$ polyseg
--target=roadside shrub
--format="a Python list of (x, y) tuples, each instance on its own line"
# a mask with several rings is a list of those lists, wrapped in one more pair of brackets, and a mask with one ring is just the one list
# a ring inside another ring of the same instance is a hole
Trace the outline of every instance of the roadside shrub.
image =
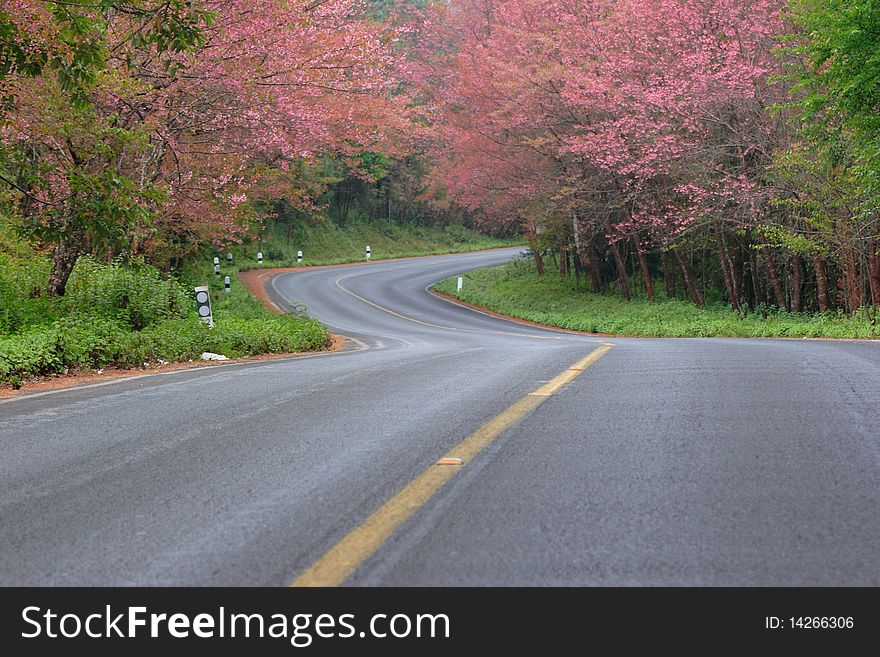
[(71, 277), (63, 302), (70, 311), (88, 312), (111, 317), (137, 330), (168, 318), (182, 316), (193, 306), (186, 288), (174, 279), (165, 279), (158, 270), (147, 264), (136, 262), (126, 266), (116, 261), (108, 265), (97, 262), (89, 258), (81, 258)]
[(0, 253), (0, 335), (19, 331), (26, 326), (49, 323), (57, 313), (53, 313), (52, 302), (39, 294), (44, 286), (49, 273), (48, 260), (39, 258), (27, 259), (13, 258)]
[(0, 381), (24, 377), (59, 373), (74, 367), (102, 367), (116, 361), (125, 329), (117, 323), (106, 318), (91, 316), (83, 316), (57, 320), (47, 327), (35, 327), (22, 334), (0, 338)]
[(454, 244), (469, 244), (478, 241), (475, 237), (474, 233), (463, 226), (459, 224), (451, 224), (446, 227), (444, 232), (449, 240)]
[(48, 327), (38, 327), (20, 335), (0, 337), (0, 382), (11, 382), (32, 376), (62, 373), (69, 369), (102, 367), (112, 365), (135, 367), (147, 362), (198, 360), (202, 352), (209, 351), (235, 357), (272, 353), (293, 352), (325, 349), (329, 344), (329, 337), (324, 327), (317, 321), (303, 316), (279, 315), (258, 319), (219, 318), (213, 329), (194, 318), (174, 318), (149, 326), (141, 331), (132, 331), (128, 326), (110, 319), (93, 316), (81, 316), (57, 321)]

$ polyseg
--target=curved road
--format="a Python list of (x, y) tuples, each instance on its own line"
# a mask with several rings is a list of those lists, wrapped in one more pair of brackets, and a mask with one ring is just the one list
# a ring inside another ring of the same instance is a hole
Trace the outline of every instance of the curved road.
[[(351, 351), (163, 374), (17, 398), (0, 404), (0, 584), (285, 585), (324, 562), (341, 541), (361, 551), (342, 581), (355, 585), (879, 585), (880, 566), (880, 344), (874, 342), (694, 339), (608, 339), (555, 332), (493, 318), (431, 296), (424, 289), (442, 277), (506, 261), (515, 250), (298, 271), (275, 278), (270, 294), (279, 305), (298, 301), (337, 332), (356, 338)], [(373, 548), (359, 534), (379, 508), (420, 485), (420, 473), (442, 467), (456, 469), (433, 495), (405, 498), (413, 515), (391, 526)], [(484, 436), (486, 423), (501, 428), (463, 466), (431, 466), (468, 436)], [(501, 425), (490, 421), (533, 397), (550, 383), (553, 393)], [(568, 368), (608, 341), (615, 346), (584, 368)]]

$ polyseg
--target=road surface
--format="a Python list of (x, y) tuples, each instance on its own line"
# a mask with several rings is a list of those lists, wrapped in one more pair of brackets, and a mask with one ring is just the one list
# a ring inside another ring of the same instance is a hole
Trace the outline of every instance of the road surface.
[[(300, 302), (335, 331), (357, 339), (349, 352), (177, 372), (18, 398), (0, 404), (0, 584), (42, 585), (285, 585), (313, 571), (317, 564), (349, 585), (878, 585), (880, 573), (880, 343), (854, 341), (600, 338), (555, 332), (489, 317), (429, 295), (424, 288), (447, 275), (506, 261), (515, 250), (306, 270), (277, 277), (270, 295), (279, 303)], [(480, 447), (459, 465), (431, 465), (475, 436)], [(553, 390), (523, 412), (521, 404), (548, 383)], [(424, 473), (443, 469), (444, 482), (424, 485)], [(332, 558), (345, 545), (353, 562), (344, 568)], [(584, 367), (568, 369), (596, 349), (607, 349)]]

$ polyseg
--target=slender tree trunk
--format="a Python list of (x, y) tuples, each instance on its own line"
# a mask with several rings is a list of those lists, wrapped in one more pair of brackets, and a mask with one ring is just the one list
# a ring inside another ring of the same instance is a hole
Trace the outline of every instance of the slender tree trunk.
[[(576, 288), (579, 284), (579, 279), (578, 277), (579, 271), (578, 263), (584, 271), (586, 281), (586, 271), (588, 268), (592, 269), (589, 259), (583, 248), (580, 232), (579, 220), (576, 211), (572, 208), (571, 213), (572, 231), (575, 249), (573, 257), (573, 262), (575, 270), (576, 282)], [(598, 291), (596, 287), (595, 276), (594, 277), (594, 291)]]
[(588, 271), (592, 281), (592, 287), (593, 291), (599, 293), (602, 291), (600, 287), (595, 265), (590, 259), (588, 254), (588, 250), (584, 249), (579, 254), (581, 265), (584, 271), (585, 277), (585, 283), (586, 281), (586, 275)]
[[(701, 275), (700, 282), (702, 290), (701, 291), (701, 298), (705, 298), (706, 295), (708, 278), (707, 273), (707, 264), (708, 260), (706, 257), (704, 252), (701, 259)], [(690, 261), (692, 268), (694, 265), (694, 251), (690, 255)]]
[(729, 259), (727, 253), (723, 238), (720, 221), (714, 220), (714, 231), (723, 277), (729, 300), (734, 311), (740, 311), (738, 297)]
[(764, 297), (763, 291), (759, 275), (757, 259), (754, 249), (749, 248), (749, 267), (754, 298), (756, 304), (762, 301)]
[(537, 272), (539, 276), (543, 276), (545, 272), (545, 268), (544, 261), (539, 249), (537, 231), (534, 226), (529, 226), (525, 236), (534, 258)]
[(876, 306), (880, 305), (880, 256), (877, 252), (877, 242), (875, 238), (870, 238), (867, 243), (868, 269), (872, 304)]
[(752, 269), (751, 264), (744, 256), (741, 263), (742, 267), (742, 290), (741, 297), (745, 297), (745, 300), (750, 309), (754, 310), (757, 299), (755, 295), (755, 285), (752, 279)]
[(588, 258), (592, 283), (594, 292), (599, 293), (604, 293), (606, 288), (605, 280), (602, 269), (602, 262), (591, 240), (588, 240), (585, 247), (585, 252)]
[(772, 286), (775, 298), (776, 304), (779, 308), (788, 310), (784, 293), (778, 274), (772, 255), (772, 253), (769, 247), (764, 247), (763, 252), (765, 257), (767, 270)]
[(747, 282), (748, 278), (746, 259), (743, 252), (743, 248), (739, 240), (736, 240), (733, 249), (733, 254), (731, 257), (733, 280), (738, 300), (741, 306), (745, 305), (751, 307), (752, 303), (749, 300), (749, 287)]
[(803, 271), (800, 258), (797, 254), (793, 254), (791, 262), (792, 268), (791, 308), (792, 312), (802, 312), (803, 308), (802, 301)]
[(695, 304), (702, 307), (704, 304), (704, 299), (695, 283), (693, 270), (687, 259), (683, 257), (678, 249), (674, 249), (673, 251), (679, 263), (683, 278), (684, 284), (691, 298)]
[(560, 277), (564, 279), (568, 276), (568, 252), (566, 248), (560, 247), (560, 264), (559, 269), (560, 273)]
[(628, 280), (625, 263), (621, 254), (618, 242), (611, 242), (610, 246), (615, 262), (618, 274), (618, 281), (622, 293), (627, 300), (631, 300), (632, 296)]
[(744, 298), (745, 302), (750, 309), (754, 309), (756, 304), (756, 297), (754, 289), (754, 283), (752, 279), (752, 271), (750, 259), (750, 250), (747, 242), (745, 247), (740, 247), (739, 256), (739, 261), (741, 269), (741, 279), (742, 283), (741, 294), (741, 299)]
[(633, 230), (633, 239), (639, 262), (642, 277), (648, 299), (654, 300), (655, 296), (654, 295), (653, 282), (651, 278), (645, 253), (637, 231)]
[(828, 282), (826, 270), (826, 258), (822, 256), (813, 256), (813, 262), (816, 273), (817, 283), (817, 300), (820, 312), (825, 312), (829, 310)]
[(668, 252), (663, 252), (662, 257), (664, 287), (667, 298), (672, 299), (676, 299), (676, 290), (675, 267), (672, 255)]
[(545, 267), (543, 259), (539, 250), (533, 248), (532, 250), (536, 266), (536, 269), (539, 276), (543, 276), (545, 272)]
[(852, 312), (863, 305), (863, 301), (861, 285), (858, 274), (855, 250), (850, 243), (844, 248), (844, 282), (846, 290), (846, 303), (848, 312)]
[(47, 288), (47, 292), (50, 297), (64, 296), (69, 277), (81, 252), (84, 240), (84, 230), (78, 226), (71, 227), (68, 222), (68, 228), (59, 239), (53, 252), (51, 269)]

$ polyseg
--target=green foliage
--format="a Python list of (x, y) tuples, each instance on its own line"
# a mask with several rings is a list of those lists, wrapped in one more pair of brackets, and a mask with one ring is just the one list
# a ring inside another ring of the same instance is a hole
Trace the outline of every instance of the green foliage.
[(8, 383), (18, 390), (29, 377), (62, 373), (72, 369), (101, 368), (109, 366), (138, 367), (148, 362), (197, 360), (205, 350), (234, 357), (326, 349), (330, 338), (321, 323), (301, 315), (278, 315), (270, 312), (237, 282), (228, 296), (212, 278), (215, 326), (211, 330), (195, 316), (191, 288), (164, 276), (154, 268), (141, 262), (103, 264), (87, 257), (78, 261), (64, 298), (51, 299), (40, 293), (49, 265), (48, 260), (6, 239), (0, 230), (0, 383)]
[(631, 303), (616, 295), (600, 295), (576, 289), (569, 280), (564, 280), (549, 270), (545, 277), (538, 276), (530, 263), (520, 260), (505, 266), (465, 273), (463, 289), (459, 294), (456, 290), (456, 278), (447, 279), (435, 286), (438, 291), (504, 314), (552, 326), (594, 333), (651, 337), (822, 337), (851, 338), (880, 337), (880, 329), (866, 307), (849, 317), (842, 313), (800, 314), (762, 308), (754, 312), (738, 314), (721, 304), (701, 308), (686, 301), (634, 299)]
[(77, 264), (69, 282), (67, 292), (60, 302), (68, 311), (91, 312), (116, 319), (137, 331), (167, 318), (185, 316), (191, 309), (192, 303), (188, 289), (173, 279), (164, 278), (159, 271), (147, 264), (135, 261), (126, 266), (119, 261), (105, 265), (88, 258), (82, 258)]
[(22, 330), (26, 326), (49, 322), (57, 315), (56, 311), (52, 304), (40, 294), (48, 276), (49, 264), (47, 260), (33, 257), (17, 258), (0, 250), (0, 336)]
[[(25, 150), (11, 147), (0, 150), (0, 172), (5, 180), (16, 179), (34, 194), (38, 193), (50, 200), (31, 220), (22, 224), (22, 232), (27, 237), (47, 243), (63, 239), (73, 227), (79, 227), (88, 233), (95, 248), (119, 247), (125, 244), (130, 228), (137, 225), (148, 226), (167, 197), (163, 185), (136, 182), (127, 177), (115, 166), (96, 167), (95, 162), (117, 162), (126, 154), (147, 154), (152, 145), (144, 126), (119, 127), (117, 116), (103, 116), (94, 104), (76, 104), (55, 85), (46, 85), (41, 118), (42, 130), (59, 142), (68, 145), (69, 158), (35, 157)], [(101, 73), (90, 91), (123, 95), (121, 85), (131, 85), (113, 72)]]
[(27, 376), (48, 374), (66, 371), (70, 367), (99, 367), (112, 363), (118, 351), (118, 346), (126, 331), (119, 324), (109, 319), (95, 316), (78, 316), (56, 320), (51, 326), (34, 328), (22, 334), (0, 338), (0, 381), (16, 377), (22, 378)]
[(15, 382), (31, 376), (62, 373), (74, 368), (98, 368), (112, 365), (134, 367), (159, 360), (182, 361), (199, 358), (202, 352), (209, 351), (233, 357), (324, 349), (328, 344), (327, 332), (319, 322), (302, 316), (274, 315), (258, 319), (244, 319), (232, 317), (218, 317), (213, 330), (194, 317), (170, 319), (151, 325), (141, 331), (133, 331), (122, 323), (100, 316), (77, 315), (57, 320), (49, 327), (37, 327), (19, 335), (0, 337), (0, 382)]
[[(328, 220), (310, 223), (302, 222), (296, 226), (288, 246), (284, 227), (271, 222), (262, 242), (256, 242), (232, 248), (237, 269), (257, 268), (256, 254), (261, 248), (264, 255), (264, 266), (296, 266), (296, 250), (303, 250), (305, 265), (339, 264), (364, 260), (365, 245), (371, 245), (373, 259), (390, 258), (464, 252), (519, 244), (521, 240), (499, 239), (477, 233), (460, 225), (452, 224), (444, 228), (411, 223), (399, 224), (388, 220), (352, 221), (342, 228)], [(206, 263), (215, 255), (221, 256), (221, 263), (225, 265), (225, 249), (206, 256)], [(207, 277), (209, 268), (199, 270)], [(204, 261), (198, 267), (205, 268)]]
[(875, 136), (880, 123), (880, 78), (876, 75), (880, 67), (880, 3), (875, 0), (791, 0), (790, 5), (790, 18), (804, 30), (804, 35), (796, 40), (792, 50), (805, 59), (810, 69), (802, 76), (800, 88), (808, 91), (802, 107), (813, 114), (844, 111), (848, 119)]
[(104, 41), (108, 25), (107, 17), (115, 13), (123, 13), (136, 17), (142, 26), (131, 38), (136, 45), (152, 47), (159, 52), (184, 52), (204, 43), (204, 30), (212, 24), (215, 16), (191, 0), (80, 0), (76, 3), (62, 2), (24, 3), (24, 7), (34, 11), (31, 22), (0, 10), (0, 81), (13, 71), (33, 76), (44, 74), (48, 70), (53, 71), (64, 88), (80, 98), (84, 98), (81, 87), (94, 82), (98, 73), (106, 64), (106, 45)]
[(329, 343), (327, 331), (318, 321), (306, 317), (294, 315), (270, 315), (257, 319), (245, 319), (220, 315), (215, 315), (215, 327), (211, 330), (203, 323), (189, 319), (168, 320), (140, 332), (128, 333), (121, 344), (114, 364), (135, 366), (160, 359), (171, 361), (182, 361), (199, 358), (201, 353), (207, 351), (234, 357), (249, 356), (268, 353), (286, 353), (325, 349)]
[(789, 4), (789, 19), (802, 30), (788, 38), (788, 45), (784, 50), (790, 62), (788, 78), (792, 83), (796, 101), (792, 104), (798, 110), (803, 132), (818, 154), (833, 167), (852, 170), (846, 173), (853, 178), (845, 182), (861, 197), (868, 198), (873, 212), (880, 206), (880, 76), (876, 75), (880, 67), (880, 2), (876, 0), (792, 0)]

